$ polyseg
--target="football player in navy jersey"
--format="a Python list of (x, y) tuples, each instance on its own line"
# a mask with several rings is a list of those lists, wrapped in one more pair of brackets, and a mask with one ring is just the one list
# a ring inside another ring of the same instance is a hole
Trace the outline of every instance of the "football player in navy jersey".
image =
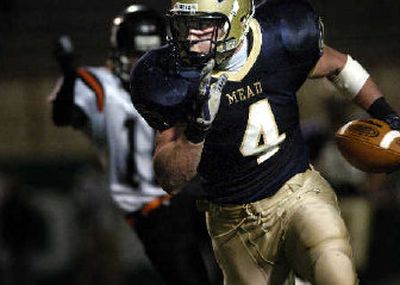
[(137, 109), (152, 127), (158, 130), (154, 160), (156, 175), (163, 188), (172, 194), (177, 193), (198, 173), (201, 177), (205, 198), (197, 204), (206, 211), (208, 231), (213, 241), (214, 252), (223, 271), (225, 284), (283, 284), (291, 281), (294, 273), (316, 285), (336, 284), (345, 285), (357, 284), (357, 276), (354, 268), (348, 233), (340, 214), (335, 193), (327, 182), (311, 166), (299, 125), (299, 116), (296, 93), (307, 78), (327, 78), (348, 97), (374, 117), (388, 122), (393, 129), (400, 129), (400, 118), (387, 102), (365, 69), (355, 59), (323, 44), (323, 24), (307, 0), (276, 0), (266, 1), (255, 9), (253, 0), (174, 0), (168, 14), (171, 36), (171, 44), (144, 55), (131, 73), (131, 98)]
[[(56, 51), (64, 76), (59, 87), (54, 93), (52, 113), (55, 126), (71, 126), (87, 134), (92, 144), (98, 148), (101, 153), (105, 153), (111, 197), (141, 241), (147, 256), (166, 284), (196, 285), (213, 284), (221, 284), (222, 275), (214, 259), (210, 240), (205, 226), (204, 215), (196, 210), (196, 198), (186, 192), (172, 197), (163, 191), (156, 181), (152, 164), (152, 155), (154, 148), (154, 131), (139, 115), (131, 103), (129, 93), (129, 74), (133, 63), (145, 52), (162, 44), (166, 36), (164, 20), (152, 10), (143, 5), (135, 4), (128, 7), (119, 15), (114, 18), (111, 31), (111, 54), (106, 66), (98, 67), (75, 67), (72, 61), (72, 43), (65, 37), (61, 38)], [(194, 182), (187, 190), (197, 186)], [(170, 219), (174, 223), (166, 223)]]

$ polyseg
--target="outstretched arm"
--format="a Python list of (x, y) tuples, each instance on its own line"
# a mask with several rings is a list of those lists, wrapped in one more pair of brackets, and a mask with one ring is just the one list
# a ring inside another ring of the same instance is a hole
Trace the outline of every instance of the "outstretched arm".
[(57, 84), (56, 89), (52, 93), (49, 99), (52, 104), (52, 120), (56, 126), (69, 126), (71, 123), (71, 119), (74, 109), (74, 87), (77, 75), (76, 74), (76, 62), (74, 48), (71, 38), (67, 35), (62, 35), (55, 40), (53, 47), (53, 54), (63, 75), (63, 79), (60, 84)]
[[(367, 110), (375, 100), (383, 96), (382, 93), (372, 79), (367, 73), (359, 74), (357, 70), (348, 70), (347, 73), (354, 78), (353, 86), (339, 86), (335, 81), (349, 62), (347, 61), (355, 61), (349, 57), (349, 56), (329, 47), (325, 47), (323, 56), (319, 60), (310, 77), (311, 78), (319, 78), (326, 77), (331, 81), (344, 93), (363, 109)], [(345, 90), (350, 88), (350, 90)]]

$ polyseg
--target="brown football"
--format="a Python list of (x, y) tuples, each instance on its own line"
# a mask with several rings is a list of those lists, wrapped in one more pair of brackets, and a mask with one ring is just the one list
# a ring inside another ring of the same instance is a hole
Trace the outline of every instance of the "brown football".
[(337, 131), (335, 136), (338, 148), (346, 160), (355, 167), (366, 172), (384, 173), (388, 173), (400, 168), (400, 131), (395, 131), (390, 129), (389, 125), (382, 121), (375, 119), (362, 119), (351, 121), (343, 126)]

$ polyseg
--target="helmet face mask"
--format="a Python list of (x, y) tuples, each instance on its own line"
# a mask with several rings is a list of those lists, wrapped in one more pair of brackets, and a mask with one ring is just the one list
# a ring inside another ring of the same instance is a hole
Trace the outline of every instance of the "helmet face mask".
[[(226, 38), (227, 34), (224, 30), (225, 26), (229, 25), (225, 16), (220, 14), (215, 14), (211, 15), (205, 14), (194, 17), (189, 15), (170, 14), (168, 17), (171, 33), (177, 57), (182, 65), (200, 66), (212, 58), (216, 57), (218, 47)], [(201, 35), (193, 35), (193, 30)]]
[(130, 73), (134, 60), (142, 55), (149, 50), (160, 47), (164, 43), (166, 36), (166, 32), (164, 20), (153, 11), (142, 5), (137, 5), (135, 4), (128, 7), (119, 15), (114, 18), (112, 23), (110, 40), (111, 46), (111, 53), (110, 57), (113, 63), (113, 71), (122, 81), (127, 86), (129, 85)]
[[(175, 54), (179, 61), (185, 65), (203, 65), (211, 58), (215, 58), (217, 64), (221, 63), (233, 54), (246, 35), (248, 30), (249, 22), (254, 12), (253, 0), (172, 0), (172, 8), (167, 15), (169, 20), (170, 32), (170, 40), (174, 46), (175, 50)], [(208, 39), (201, 38), (202, 41), (207, 41), (210, 48), (208, 52), (196, 50), (197, 40), (191, 40), (191, 35), (189, 31), (191, 29), (203, 31), (209, 27), (213, 27), (215, 29)]]

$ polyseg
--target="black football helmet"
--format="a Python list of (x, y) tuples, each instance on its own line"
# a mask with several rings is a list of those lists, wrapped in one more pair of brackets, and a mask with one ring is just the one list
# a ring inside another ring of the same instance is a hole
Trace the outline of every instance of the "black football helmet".
[(129, 86), (130, 71), (133, 63), (132, 59), (142, 56), (145, 52), (158, 47), (165, 43), (166, 37), (166, 27), (164, 19), (161, 17), (154, 11), (141, 4), (135, 4), (126, 8), (121, 14), (116, 16), (112, 22), (110, 42), (111, 44), (111, 58), (113, 62), (113, 72), (119, 77), (120, 77), (125, 86)]

